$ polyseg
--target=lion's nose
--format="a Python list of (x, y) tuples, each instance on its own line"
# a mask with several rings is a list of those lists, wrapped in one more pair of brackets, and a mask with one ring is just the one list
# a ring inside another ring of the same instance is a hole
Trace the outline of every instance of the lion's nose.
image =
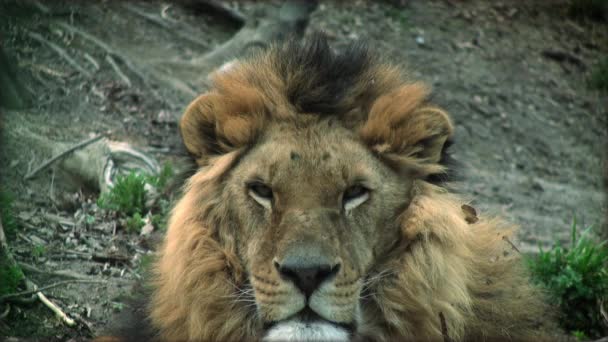
[(320, 262), (314, 258), (308, 258), (288, 257), (280, 263), (275, 260), (274, 264), (281, 276), (286, 279), (291, 281), (304, 293), (307, 298), (325, 281), (333, 277), (339, 272), (340, 264), (331, 265), (329, 262)]

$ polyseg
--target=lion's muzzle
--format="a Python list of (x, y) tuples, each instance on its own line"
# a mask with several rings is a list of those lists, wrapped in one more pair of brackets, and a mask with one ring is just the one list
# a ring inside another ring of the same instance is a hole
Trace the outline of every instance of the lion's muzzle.
[(317, 245), (311, 244), (307, 246), (300, 245), (290, 249), (286, 256), (279, 260), (275, 258), (274, 265), (281, 277), (285, 280), (290, 281), (304, 294), (307, 299), (319, 288), (321, 284), (334, 278), (340, 269), (341, 263), (338, 262), (327, 253), (323, 253)]

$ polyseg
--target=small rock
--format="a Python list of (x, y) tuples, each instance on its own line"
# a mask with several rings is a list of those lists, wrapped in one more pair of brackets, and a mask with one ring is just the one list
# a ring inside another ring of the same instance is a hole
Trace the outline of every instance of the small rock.
[(142, 236), (146, 236), (150, 234), (154, 231), (154, 227), (151, 222), (149, 222), (149, 220), (146, 220), (147, 222), (141, 229), (140, 235)]
[(538, 180), (533, 180), (532, 185), (532, 189), (536, 191), (542, 192), (544, 191), (544, 187), (542, 186)]
[(425, 44), (425, 40), (424, 37), (420, 36), (417, 36), (415, 39), (416, 43), (419, 45), (423, 45)]

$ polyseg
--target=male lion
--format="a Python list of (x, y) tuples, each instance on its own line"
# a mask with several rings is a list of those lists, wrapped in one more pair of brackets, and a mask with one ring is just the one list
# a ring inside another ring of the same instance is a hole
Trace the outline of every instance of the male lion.
[(476, 217), (473, 210), (443, 185), (445, 146), (454, 131), (448, 114), (427, 102), (428, 90), (423, 84), (406, 80), (398, 68), (382, 62), (363, 46), (351, 46), (340, 54), (333, 53), (321, 35), (302, 42), (278, 44), (219, 70), (211, 76), (213, 89), (191, 102), (179, 124), (185, 145), (200, 167), (186, 184), (184, 195), (172, 212), (167, 235), (155, 266), (150, 320), (161, 341), (309, 340), (343, 340), (356, 339), (379, 341), (414, 340), (533, 340), (552, 331), (551, 309), (544, 303), (542, 293), (530, 284), (522, 261), (508, 242), (514, 227), (494, 218)]

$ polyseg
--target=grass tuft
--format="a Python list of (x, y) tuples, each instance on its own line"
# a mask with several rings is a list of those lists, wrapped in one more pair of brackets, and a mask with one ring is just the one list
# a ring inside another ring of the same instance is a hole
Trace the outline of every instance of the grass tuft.
[(145, 209), (145, 199), (146, 191), (145, 186), (147, 178), (146, 176), (133, 171), (125, 176), (118, 176), (115, 184), (113, 188), (99, 197), (97, 203), (100, 208), (112, 210), (123, 213), (126, 215), (132, 215), (143, 212)]
[(547, 251), (540, 250), (539, 255), (535, 258), (530, 258), (528, 262), (532, 275), (533, 281), (543, 286), (549, 294), (553, 302), (559, 306), (561, 312), (560, 321), (561, 326), (572, 335), (582, 337), (598, 338), (608, 333), (608, 329), (602, 317), (602, 305), (606, 306), (608, 298), (608, 249), (605, 242), (599, 243), (590, 237), (591, 227), (587, 228), (577, 238), (577, 228), (575, 220), (572, 225), (571, 245), (567, 248), (557, 244), (551, 249)]
[(166, 199), (159, 197), (150, 204), (151, 208), (146, 208), (146, 201), (147, 189), (153, 188), (159, 192), (162, 192), (170, 181), (174, 174), (173, 167), (169, 164), (165, 164), (158, 176), (151, 176), (139, 173), (133, 171), (125, 176), (118, 176), (114, 187), (107, 192), (102, 194), (98, 199), (97, 204), (100, 208), (114, 211), (126, 219), (124, 225), (125, 229), (129, 232), (135, 233), (139, 232), (145, 223), (143, 218), (146, 212), (150, 212), (152, 223), (156, 226), (163, 228), (166, 224), (166, 217), (168, 213), (170, 204)]
[(0, 296), (11, 294), (17, 292), (20, 284), (24, 277), (23, 273), (19, 267), (15, 265), (11, 266), (0, 263), (0, 279), (3, 281), (0, 281)]

